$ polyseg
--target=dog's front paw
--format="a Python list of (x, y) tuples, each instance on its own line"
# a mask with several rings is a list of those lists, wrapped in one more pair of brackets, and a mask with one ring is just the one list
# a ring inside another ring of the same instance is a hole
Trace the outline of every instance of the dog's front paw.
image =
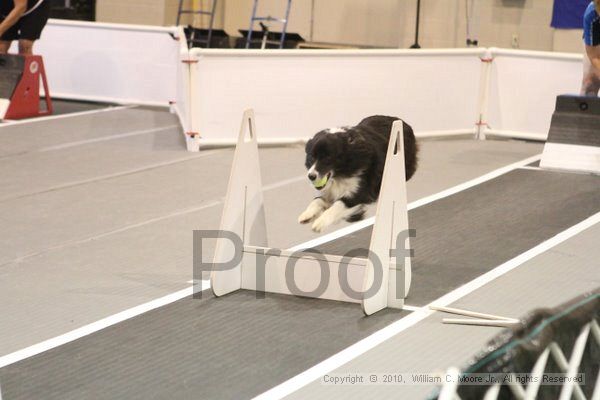
[(304, 224), (308, 223), (315, 218), (315, 217), (314, 213), (310, 212), (308, 211), (310, 210), (307, 210), (300, 214), (299, 218), (298, 216), (298, 221), (300, 224)]
[(314, 207), (308, 207), (303, 213), (302, 212), (298, 218), (298, 222), (301, 224), (306, 224), (312, 221), (316, 218), (322, 213), (322, 209), (317, 209)]
[(311, 228), (314, 232), (319, 233), (321, 232), (330, 225), (331, 225), (331, 221), (325, 216), (321, 216), (314, 221)]

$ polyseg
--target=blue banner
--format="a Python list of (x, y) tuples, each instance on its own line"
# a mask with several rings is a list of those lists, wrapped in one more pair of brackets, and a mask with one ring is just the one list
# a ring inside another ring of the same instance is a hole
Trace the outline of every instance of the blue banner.
[(552, 20), (551, 25), (552, 27), (560, 29), (583, 29), (583, 15), (588, 5), (590, 4), (590, 0), (555, 0), (554, 3)]

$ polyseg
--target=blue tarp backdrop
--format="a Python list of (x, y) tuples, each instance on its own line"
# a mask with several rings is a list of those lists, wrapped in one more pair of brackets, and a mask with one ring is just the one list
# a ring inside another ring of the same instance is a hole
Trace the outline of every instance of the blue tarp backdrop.
[(590, 3), (590, 0), (555, 0), (554, 3), (552, 20), (551, 25), (552, 27), (562, 29), (582, 29), (583, 25), (583, 15), (587, 7)]

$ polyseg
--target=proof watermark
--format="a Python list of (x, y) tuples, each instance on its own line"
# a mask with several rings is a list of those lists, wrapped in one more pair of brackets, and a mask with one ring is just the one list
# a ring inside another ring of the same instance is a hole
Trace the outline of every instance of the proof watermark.
[(540, 375), (533, 375), (529, 373), (480, 373), (459, 375), (432, 373), (347, 373), (345, 374), (326, 374), (321, 379), (321, 384), (328, 385), (352, 386), (359, 385), (441, 385), (449, 383), (457, 383), (461, 385), (473, 385), (488, 386), (497, 384), (506, 385), (517, 383), (524, 386), (533, 383), (541, 385), (563, 385), (569, 383), (574, 383), (580, 385), (585, 385), (585, 373), (579, 373), (573, 376), (562, 373), (544, 373)]
[[(312, 249), (305, 251), (289, 252), (272, 248), (267, 249), (259, 248), (254, 248), (250, 251), (244, 248), (243, 240), (235, 232), (219, 230), (195, 230), (193, 236), (193, 258), (194, 280), (199, 281), (206, 279), (208, 274), (212, 271), (227, 271), (236, 268), (248, 257), (253, 257), (252, 263), (255, 267), (256, 298), (264, 298), (267, 262), (272, 258), (279, 258), (285, 262), (285, 283), (288, 290), (295, 295), (311, 297), (320, 297), (330, 285), (331, 280), (335, 279), (343, 293), (350, 299), (359, 301), (373, 296), (378, 293), (383, 282), (384, 268), (393, 268), (402, 272), (406, 265), (406, 259), (414, 257), (414, 250), (407, 247), (407, 238), (416, 237), (416, 230), (410, 229), (400, 232), (390, 244), (389, 258), (384, 260), (374, 252), (365, 248), (352, 248), (347, 250), (341, 259), (336, 257), (334, 261), (318, 250)], [(357, 290), (350, 285), (349, 272), (351, 266), (356, 259), (366, 259), (373, 267), (373, 280), (370, 287)], [(311, 260), (318, 270), (319, 275), (318, 284), (312, 289), (301, 288), (295, 278), (297, 267), (301, 260)], [(403, 298), (404, 282), (404, 273), (397, 273), (395, 285), (397, 289), (396, 298)], [(204, 245), (209, 242), (219, 249), (219, 255), (226, 255), (226, 259), (215, 262), (213, 258), (213, 252), (206, 249)], [(202, 297), (202, 292), (195, 292), (194, 298)], [(337, 268), (332, 268), (335, 261)], [(332, 271), (338, 272), (332, 276)]]

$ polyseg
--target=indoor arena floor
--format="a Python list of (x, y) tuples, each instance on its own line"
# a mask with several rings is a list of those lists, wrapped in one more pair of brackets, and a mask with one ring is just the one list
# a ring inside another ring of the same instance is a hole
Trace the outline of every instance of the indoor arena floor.
[[(0, 360), (1, 399), (158, 399), (283, 397), (301, 399), (425, 398), (433, 385), (326, 385), (319, 379), (325, 374), (411, 373), (441, 371), (452, 365), (462, 365), (501, 328), (442, 325), (443, 314), (427, 309), (431, 303), (519, 318), (536, 307), (552, 307), (600, 285), (600, 176), (543, 171), (536, 166), (543, 144), (531, 142), (461, 138), (421, 140), (420, 167), (408, 186), (410, 228), (415, 229), (412, 285), (405, 311), (386, 310), (365, 318), (359, 305), (278, 295), (257, 299), (253, 292), (241, 291), (217, 299), (212, 296), (207, 281), (195, 282), (205, 288), (202, 299), (192, 299), (193, 255), (192, 230), (218, 228), (234, 149), (216, 149), (187, 153), (176, 117), (162, 109), (129, 106), (98, 109), (63, 117), (0, 125)], [(295, 221), (314, 194), (305, 176), (302, 146), (260, 149), (269, 242), (274, 248), (306, 247), (339, 254), (369, 245), (369, 226), (354, 230), (343, 223), (328, 231), (323, 239)], [(203, 247), (203, 261), (211, 260), (213, 242)], [(260, 113), (256, 125), (260, 138)]]

